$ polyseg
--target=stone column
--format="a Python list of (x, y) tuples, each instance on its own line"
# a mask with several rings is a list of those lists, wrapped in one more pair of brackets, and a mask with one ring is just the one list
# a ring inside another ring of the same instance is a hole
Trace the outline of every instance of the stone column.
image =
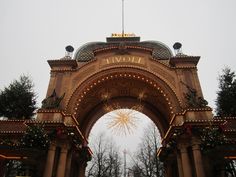
[(193, 144), (192, 147), (193, 154), (195, 167), (196, 171), (196, 177), (205, 177), (205, 174), (203, 166), (202, 156), (199, 144)]
[(167, 160), (165, 161), (164, 170), (165, 168), (164, 173), (165, 173), (164, 176), (167, 177), (171, 177), (171, 171), (173, 170), (171, 164), (169, 160)]
[(179, 177), (183, 177), (183, 170), (182, 163), (181, 159), (180, 154), (179, 152), (175, 153), (177, 154), (177, 161), (178, 169)]
[(85, 177), (86, 163), (84, 164), (85, 163), (81, 163), (79, 167), (79, 172), (78, 177)]
[(192, 172), (191, 168), (190, 161), (188, 153), (187, 148), (186, 146), (180, 146), (180, 150), (182, 165), (183, 173), (183, 177), (192, 177)]
[(72, 164), (71, 165), (72, 161), (72, 153), (70, 150), (68, 153), (66, 165), (66, 170), (65, 177), (70, 177), (71, 166)]
[(67, 147), (64, 146), (61, 148), (59, 160), (57, 168), (57, 177), (65, 177), (65, 173), (67, 158), (67, 154), (68, 150)]
[(5, 160), (4, 159), (0, 159), (0, 177), (3, 177), (5, 172)]
[(55, 144), (51, 144), (48, 150), (47, 159), (44, 170), (44, 174), (43, 177), (50, 177), (52, 176), (54, 161), (56, 147)]

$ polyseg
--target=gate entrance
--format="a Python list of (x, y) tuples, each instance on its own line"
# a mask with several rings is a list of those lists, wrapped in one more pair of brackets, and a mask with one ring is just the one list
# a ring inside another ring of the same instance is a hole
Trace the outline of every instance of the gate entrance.
[[(178, 50), (176, 56), (164, 43), (153, 41), (140, 41), (140, 37), (113, 37), (107, 38), (107, 42), (94, 42), (85, 44), (77, 50), (73, 58), (69, 55), (57, 60), (48, 60), (51, 70), (50, 80), (47, 92), (47, 96), (42, 103), (42, 107), (37, 113), (36, 124), (40, 122), (45, 124), (45, 128), (49, 131), (56, 129), (57, 133), (51, 144), (44, 161), (45, 165), (43, 177), (50, 177), (53, 175), (59, 177), (84, 177), (86, 164), (92, 154), (87, 139), (90, 131), (95, 122), (110, 109), (116, 105), (120, 108), (125, 108), (132, 109), (142, 107), (142, 112), (148, 116), (156, 125), (159, 128), (162, 140), (162, 148), (159, 149), (158, 154), (163, 161), (165, 166), (165, 177), (205, 177), (213, 175), (213, 166), (210, 165), (211, 160), (210, 156), (202, 156), (202, 146), (203, 142), (202, 138), (204, 128), (208, 128), (213, 131), (224, 124), (224, 132), (231, 138), (235, 137), (234, 133), (226, 130), (234, 128), (232, 123), (235, 119), (225, 119), (217, 120), (213, 119), (212, 110), (207, 104), (203, 97), (197, 71), (197, 65), (200, 57), (196, 56), (188, 56), (183, 54)], [(220, 152), (222, 158), (232, 158), (235, 152), (228, 149)], [(29, 124), (26, 120), (25, 124)]]
[(94, 125), (89, 135), (89, 146), (92, 150), (93, 154), (93, 158), (88, 163), (86, 170), (86, 176), (125, 176), (129, 177), (138, 176), (146, 176), (146, 175), (158, 177), (164, 177), (162, 163), (157, 156), (157, 150), (161, 145), (161, 140), (159, 131), (153, 121), (141, 112), (130, 109), (117, 109), (102, 116)]

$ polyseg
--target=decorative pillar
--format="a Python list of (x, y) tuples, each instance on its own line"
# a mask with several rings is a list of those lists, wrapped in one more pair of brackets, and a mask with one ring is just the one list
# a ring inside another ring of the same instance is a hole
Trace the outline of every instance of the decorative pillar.
[(0, 159), (0, 177), (3, 177), (5, 172), (5, 167), (6, 163), (5, 165), (5, 159)]
[(78, 177), (85, 177), (85, 172), (87, 164), (88, 163), (81, 163), (79, 166), (79, 173)]
[(192, 147), (193, 154), (195, 167), (196, 171), (196, 177), (205, 177), (205, 174), (202, 162), (203, 162), (202, 160), (202, 156), (200, 148), (200, 145), (198, 144), (193, 144)]
[(57, 177), (65, 177), (66, 164), (67, 160), (67, 154), (68, 150), (66, 146), (64, 146), (61, 148), (60, 155), (60, 156), (57, 169)]
[(178, 169), (179, 177), (183, 177), (183, 170), (182, 163), (181, 159), (180, 154), (179, 152), (175, 153), (177, 154), (177, 161)]
[(183, 177), (192, 177), (192, 172), (191, 168), (190, 161), (188, 153), (187, 148), (186, 146), (180, 146), (180, 150), (182, 165), (183, 169), (182, 167), (183, 171)]
[(72, 162), (72, 151), (69, 151), (67, 156), (66, 169), (65, 177), (70, 177), (70, 174)]
[(44, 174), (43, 177), (52, 177), (53, 168), (54, 162), (55, 152), (56, 148), (55, 144), (51, 144), (48, 150), (47, 159), (44, 170)]
[(171, 164), (169, 160), (166, 160), (164, 164), (164, 170), (165, 168), (164, 172), (164, 176), (167, 177), (171, 177), (172, 172), (171, 174), (172, 168)]

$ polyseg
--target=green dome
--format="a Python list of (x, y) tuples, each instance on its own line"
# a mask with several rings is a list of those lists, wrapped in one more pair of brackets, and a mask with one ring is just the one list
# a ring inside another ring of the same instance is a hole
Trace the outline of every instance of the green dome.
[(172, 52), (169, 47), (162, 43), (158, 41), (149, 41), (135, 42), (137, 41), (124, 42), (120, 41), (120, 42), (93, 42), (87, 43), (80, 47), (76, 52), (74, 56), (74, 59), (80, 62), (86, 62), (91, 60), (94, 59), (94, 51), (99, 49), (106, 48), (120, 48), (118, 47), (122, 44), (123, 46), (124, 44), (129, 46), (138, 47), (142, 47), (150, 49), (152, 51), (152, 55), (154, 59), (168, 59), (172, 57), (173, 56)]

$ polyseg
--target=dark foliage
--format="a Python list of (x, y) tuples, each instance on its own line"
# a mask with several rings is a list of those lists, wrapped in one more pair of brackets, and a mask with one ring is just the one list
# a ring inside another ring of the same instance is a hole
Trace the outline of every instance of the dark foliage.
[(31, 119), (34, 114), (35, 109), (36, 111), (36, 95), (34, 91), (33, 90), (33, 84), (31, 80), (28, 76), (24, 76), (21, 76), (19, 80), (16, 80), (12, 82), (9, 86), (4, 88), (5, 89), (0, 92), (0, 117), (6, 117), (9, 119)]
[(217, 93), (217, 98), (216, 103), (217, 109), (216, 107), (216, 112), (218, 116), (236, 116), (236, 77), (235, 72), (231, 71), (229, 68), (225, 68), (224, 70), (223, 68), (223, 73), (219, 78), (219, 90)]
[(47, 149), (49, 145), (50, 141), (50, 140), (48, 136), (45, 132), (43, 126), (44, 125), (34, 125), (32, 126), (28, 126), (26, 132), (21, 140), (21, 146), (27, 148), (45, 149)]

